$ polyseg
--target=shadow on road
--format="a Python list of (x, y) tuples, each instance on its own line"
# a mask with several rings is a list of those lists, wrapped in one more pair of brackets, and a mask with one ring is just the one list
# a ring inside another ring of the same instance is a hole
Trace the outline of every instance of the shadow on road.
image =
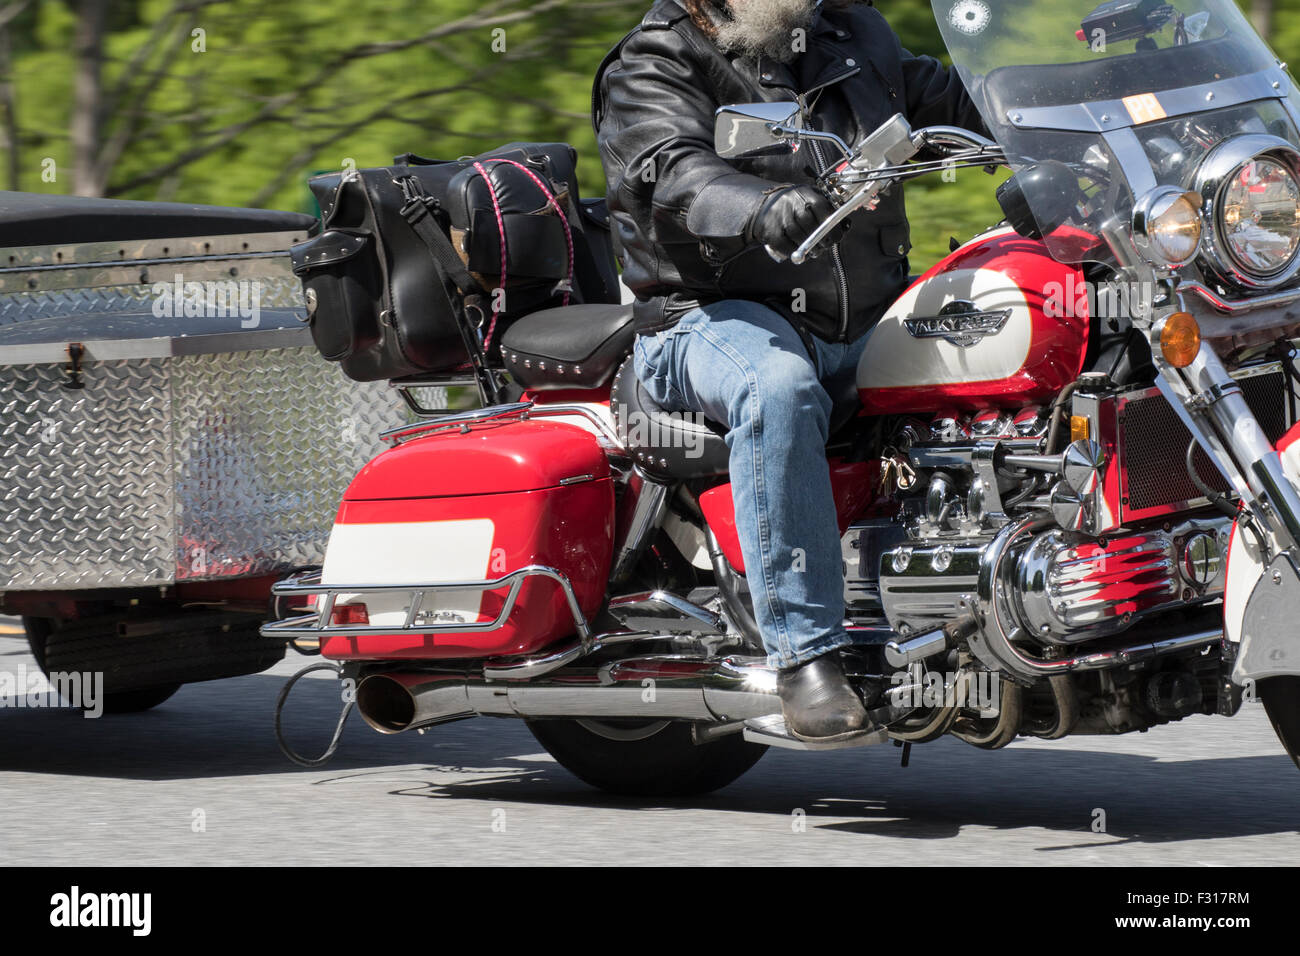
[[(641, 814), (692, 807), (746, 813), (790, 815), (802, 810), (809, 828), (904, 840), (945, 840), (972, 826), (1011, 831), (1037, 827), (1061, 833), (1061, 845), (1038, 848), (1043, 852), (1122, 842), (1153, 843), (1300, 832), (1300, 777), (1285, 754), (1233, 756), (1224, 744), (1205, 743), (1189, 725), (1153, 731), (1150, 741), (1169, 740), (1172, 760), (1128, 753), (1109, 738), (1078, 738), (1050, 746), (1018, 745), (991, 754), (948, 739), (914, 749), (910, 768), (902, 769), (892, 746), (813, 754), (772, 751), (748, 775), (719, 793), (689, 800), (643, 801), (612, 797), (588, 788), (549, 759), (519, 720), (477, 719), (436, 727), (426, 734), (377, 735), (353, 715), (334, 760), (323, 770), (304, 771), (284, 759), (273, 738), (272, 713), (284, 676), (264, 674), (187, 687), (153, 712), (85, 720), (76, 711), (0, 710), (0, 774), (41, 774), (131, 780), (178, 780), (272, 774), (302, 774), (303, 799), (311, 800), (312, 789), (363, 786), (395, 800), (476, 800), (562, 807), (599, 807)], [(313, 755), (326, 745), (341, 705), (335, 680), (303, 680), (294, 691), (285, 728), (295, 748)], [(1098, 808), (1107, 814), (1109, 835), (1092, 834), (1089, 827)]]

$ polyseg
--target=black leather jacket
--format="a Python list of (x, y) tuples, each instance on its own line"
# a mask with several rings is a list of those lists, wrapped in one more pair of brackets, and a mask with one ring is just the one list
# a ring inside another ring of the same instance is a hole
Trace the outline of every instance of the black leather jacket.
[(642, 334), (667, 327), (698, 302), (737, 297), (762, 301), (784, 313), (798, 327), (829, 341), (852, 341), (873, 325), (907, 284), (909, 233), (901, 187), (891, 188), (874, 211), (856, 213), (837, 248), (799, 266), (774, 262), (762, 247), (745, 239), (748, 226), (767, 194), (785, 184), (807, 183), (834, 151), (803, 146), (795, 154), (734, 161), (722, 160), (714, 150), (714, 113), (721, 104), (793, 100), (803, 92), (816, 125), (851, 142), (901, 111), (915, 127), (950, 124), (982, 132), (986, 129), (957, 76), (932, 57), (910, 55), (878, 11), (865, 4), (819, 13), (807, 35), (807, 49), (789, 65), (724, 55), (674, 1), (659, 0), (641, 22), (602, 62), (593, 91), (593, 118), (607, 181), (607, 200), (625, 259), (624, 280), (637, 295), (637, 328)]

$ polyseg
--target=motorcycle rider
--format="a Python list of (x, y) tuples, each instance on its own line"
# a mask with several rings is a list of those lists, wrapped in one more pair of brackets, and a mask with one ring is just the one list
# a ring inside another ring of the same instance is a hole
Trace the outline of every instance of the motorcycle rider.
[(787, 258), (833, 210), (811, 181), (837, 157), (811, 141), (788, 154), (731, 162), (719, 158), (713, 146), (714, 110), (725, 103), (799, 100), (806, 124), (853, 142), (900, 111), (915, 127), (938, 124), (985, 130), (958, 77), (932, 57), (911, 55), (871, 4), (832, 0), (658, 0), (640, 23), (607, 57), (598, 74), (593, 104), (608, 201), (625, 257), (624, 281), (637, 294), (634, 371), (655, 403), (671, 411), (696, 411), (726, 425), (736, 522), (756, 619), (778, 682), (787, 729), (801, 739), (827, 741), (873, 734), (883, 739), (846, 677), (837, 650), (853, 642), (844, 625), (842, 554), (828, 471), (822, 464), (836, 397), (852, 393), (866, 333), (907, 284), (908, 225), (900, 187), (883, 194), (877, 209), (853, 214), (850, 229), (824, 242), (821, 254), (799, 266), (773, 260), (764, 246)]

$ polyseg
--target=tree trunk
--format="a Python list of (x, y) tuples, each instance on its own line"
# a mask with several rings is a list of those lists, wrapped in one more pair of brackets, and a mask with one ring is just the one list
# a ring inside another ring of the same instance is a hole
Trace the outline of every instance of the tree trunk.
[(12, 73), (12, 45), (8, 25), (0, 26), (0, 114), (0, 148), (5, 154), (5, 188), (12, 191), (19, 190), (19, 136), (15, 103), (16, 99)]
[(1251, 0), (1250, 9), (1250, 19), (1255, 29), (1265, 40), (1269, 39), (1272, 29), (1274, 6), (1273, 0)]
[(105, 188), (96, 161), (101, 144), (101, 134), (103, 98), (102, 75), (103, 46), (107, 5), (99, 0), (81, 0), (78, 6), (78, 22), (74, 41), (75, 67), (72, 113), (70, 123), (70, 142), (74, 194), (84, 196), (101, 196)]

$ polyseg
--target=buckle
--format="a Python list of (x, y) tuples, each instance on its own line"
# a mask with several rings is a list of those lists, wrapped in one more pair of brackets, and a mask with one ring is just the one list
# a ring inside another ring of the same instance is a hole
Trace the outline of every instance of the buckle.
[(401, 189), (405, 203), (407, 206), (426, 197), (421, 184), (410, 174), (396, 178), (392, 181)]

